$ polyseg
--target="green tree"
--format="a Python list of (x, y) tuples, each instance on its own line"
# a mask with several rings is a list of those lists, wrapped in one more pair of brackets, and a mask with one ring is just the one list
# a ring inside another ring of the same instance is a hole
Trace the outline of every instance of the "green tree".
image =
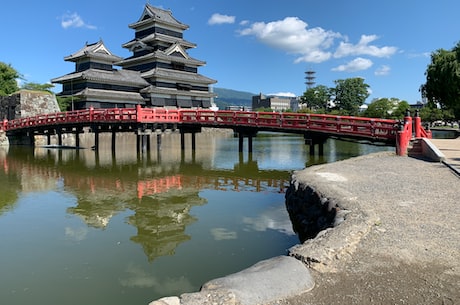
[(26, 83), (24, 83), (21, 87), (22, 89), (40, 91), (47, 91), (45, 92), (53, 93), (51, 89), (54, 88), (54, 85), (46, 83), (47, 84), (41, 84), (30, 82)]
[(369, 95), (368, 88), (369, 90), (369, 84), (364, 83), (364, 79), (358, 77), (356, 78), (350, 78), (342, 80), (335, 80), (336, 87), (331, 89), (334, 97), (335, 110), (337, 110), (341, 113), (347, 115), (357, 115), (359, 111), (359, 107), (365, 102)]
[(365, 110), (363, 114), (365, 117), (378, 118), (385, 118), (389, 115), (388, 113), (393, 107), (389, 99), (385, 98), (381, 98), (379, 99), (375, 99), (369, 104), (367, 109)]
[(431, 63), (429, 64), (425, 73), (426, 77), (426, 83), (421, 86), (422, 94), (426, 97), (428, 101), (441, 106), (441, 109), (451, 109), (456, 119), (460, 119), (460, 42), (451, 50), (439, 49), (431, 54)]
[(72, 110), (72, 103), (75, 102), (75, 97), (73, 100), (72, 97), (64, 97), (56, 96), (56, 99), (58, 104), (61, 111), (68, 111)]
[(21, 79), (21, 75), (9, 64), (6, 64), (2, 62), (0, 62), (0, 96), (6, 96), (11, 94), (19, 90), (19, 88), (17, 84), (17, 79)]
[(325, 112), (327, 108), (331, 98), (331, 89), (323, 85), (318, 85), (318, 86), (310, 88), (306, 90), (301, 98), (301, 103), (304, 103), (310, 110)]
[(363, 115), (367, 117), (379, 118), (394, 119), (400, 119), (404, 118), (405, 112), (410, 106), (406, 101), (403, 101), (396, 98), (382, 98), (378, 99), (375, 99), (369, 104), (367, 109), (364, 111)]
[(451, 122), (455, 120), (455, 117), (452, 110), (449, 109), (443, 110), (439, 108), (433, 103), (428, 103), (425, 107), (421, 108), (419, 114), (421, 118), (422, 122), (427, 122), (431, 124), (436, 121), (440, 121)]

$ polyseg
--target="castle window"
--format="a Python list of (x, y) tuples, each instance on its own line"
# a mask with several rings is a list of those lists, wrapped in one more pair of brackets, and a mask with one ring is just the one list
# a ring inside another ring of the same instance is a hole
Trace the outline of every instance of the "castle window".
[(172, 63), (172, 67), (175, 71), (176, 70), (184, 71), (185, 69), (185, 65), (181, 63), (174, 62)]

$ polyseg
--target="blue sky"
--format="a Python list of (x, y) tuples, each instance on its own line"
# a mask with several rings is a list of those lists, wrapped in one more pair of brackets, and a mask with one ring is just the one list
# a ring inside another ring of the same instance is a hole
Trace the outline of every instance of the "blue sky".
[[(206, 66), (200, 68), (199, 73), (217, 80), (216, 87), (266, 94), (286, 93), (300, 96), (306, 90), (305, 71), (310, 69), (316, 71), (316, 85), (334, 86), (335, 80), (361, 76), (370, 87), (371, 95), (366, 102), (382, 97), (394, 97), (413, 103), (420, 100), (419, 86), (425, 82), (424, 72), (430, 61), (430, 54), (440, 48), (451, 49), (460, 41), (460, 2), (456, 0), (388, 0), (382, 1), (360, 0), (323, 0), (319, 1), (301, 0), (183, 0), (157, 1), (149, 0), (151, 5), (171, 10), (175, 18), (191, 27), (184, 32), (184, 39), (197, 44), (197, 48), (188, 51), (191, 56), (207, 62)], [(47, 83), (53, 78), (72, 72), (74, 68), (73, 63), (66, 62), (62, 59), (83, 47), (86, 42), (92, 43), (102, 39), (111, 52), (122, 57), (131, 56), (130, 52), (120, 46), (134, 37), (134, 31), (127, 26), (138, 20), (147, 1), (143, 0), (119, 1), (93, 0), (52, 0), (32, 1), (27, 0), (2, 2), (0, 61), (12, 65), (28, 82)], [(62, 86), (57, 85), (54, 91), (59, 92)]]

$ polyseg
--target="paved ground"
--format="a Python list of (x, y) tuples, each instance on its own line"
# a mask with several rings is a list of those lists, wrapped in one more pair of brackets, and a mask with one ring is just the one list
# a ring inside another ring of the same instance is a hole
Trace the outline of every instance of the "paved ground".
[(454, 139), (431, 139), (430, 141), (443, 153), (446, 158), (444, 162), (449, 166), (451, 166), (460, 174), (460, 137)]
[[(316, 187), (318, 191), (337, 200), (341, 206), (350, 211), (349, 218), (339, 226), (312, 241), (293, 249), (293, 253), (317, 263), (311, 263), (311, 270), (317, 286), (309, 292), (272, 303), (289, 305), (362, 304), (460, 304), (460, 177), (448, 167), (438, 162), (428, 162), (411, 158), (377, 154), (311, 168), (298, 173), (298, 179)], [(432, 140), (445, 156), (445, 162), (460, 171), (460, 139), (448, 140)]]

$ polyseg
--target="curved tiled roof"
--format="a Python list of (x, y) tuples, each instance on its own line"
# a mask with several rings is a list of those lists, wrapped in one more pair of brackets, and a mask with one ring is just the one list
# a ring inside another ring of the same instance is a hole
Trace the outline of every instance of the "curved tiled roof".
[(93, 69), (89, 69), (84, 71), (73, 73), (68, 74), (51, 80), (52, 83), (60, 83), (74, 79), (82, 79), (95, 81), (103, 83), (120, 84), (129, 85), (137, 87), (144, 87), (150, 85), (141, 75), (138, 71), (124, 70), (118, 70), (108, 71)]
[(207, 62), (192, 58), (186, 58), (175, 56), (170, 55), (166, 55), (163, 51), (156, 51), (142, 56), (134, 57), (129, 57), (119, 62), (114, 63), (120, 66), (125, 66), (129, 63), (141, 62), (140, 63), (149, 61), (153, 59), (159, 59), (172, 62), (173, 61), (175, 62), (187, 64), (191, 66), (203, 66)]
[(212, 79), (196, 73), (184, 72), (185, 71), (172, 70), (160, 68), (156, 68), (142, 73), (142, 77), (147, 78), (158, 78), (172, 80), (178, 82), (182, 82), (186, 83), (188, 82), (204, 84), (213, 84), (217, 82), (216, 80)]
[(140, 93), (134, 92), (127, 92), (111, 90), (85, 88), (85, 89), (75, 94), (76, 97), (84, 97), (87, 99), (96, 99), (100, 101), (105, 101), (103, 100), (111, 101), (115, 100), (120, 101), (127, 103), (139, 103), (144, 102), (144, 98), (142, 97)]
[(122, 57), (117, 56), (110, 52), (101, 39), (97, 43), (89, 44), (87, 42), (83, 48), (76, 52), (68, 56), (64, 57), (64, 61), (75, 61), (82, 58), (97, 58), (105, 62), (110, 63), (116, 62), (122, 60)]
[(147, 43), (155, 41), (159, 41), (173, 44), (174, 43), (178, 43), (182, 46), (186, 48), (196, 48), (197, 44), (175, 37), (173, 37), (166, 35), (158, 33), (153, 33), (140, 39), (134, 39), (128, 42), (123, 44), (122, 47), (127, 48), (129, 48), (137, 42), (140, 41), (144, 43)]
[(141, 90), (142, 93), (159, 94), (163, 95), (188, 96), (198, 97), (205, 98), (211, 98), (216, 96), (216, 94), (212, 92), (204, 91), (180, 91), (176, 89), (161, 88), (151, 85)]
[(143, 25), (155, 22), (165, 24), (177, 28), (184, 30), (188, 29), (190, 27), (187, 25), (182, 23), (176, 19), (172, 16), (172, 12), (169, 10), (164, 10), (153, 6), (147, 3), (144, 9), (143, 13), (138, 21), (129, 25), (129, 27), (134, 29)]

